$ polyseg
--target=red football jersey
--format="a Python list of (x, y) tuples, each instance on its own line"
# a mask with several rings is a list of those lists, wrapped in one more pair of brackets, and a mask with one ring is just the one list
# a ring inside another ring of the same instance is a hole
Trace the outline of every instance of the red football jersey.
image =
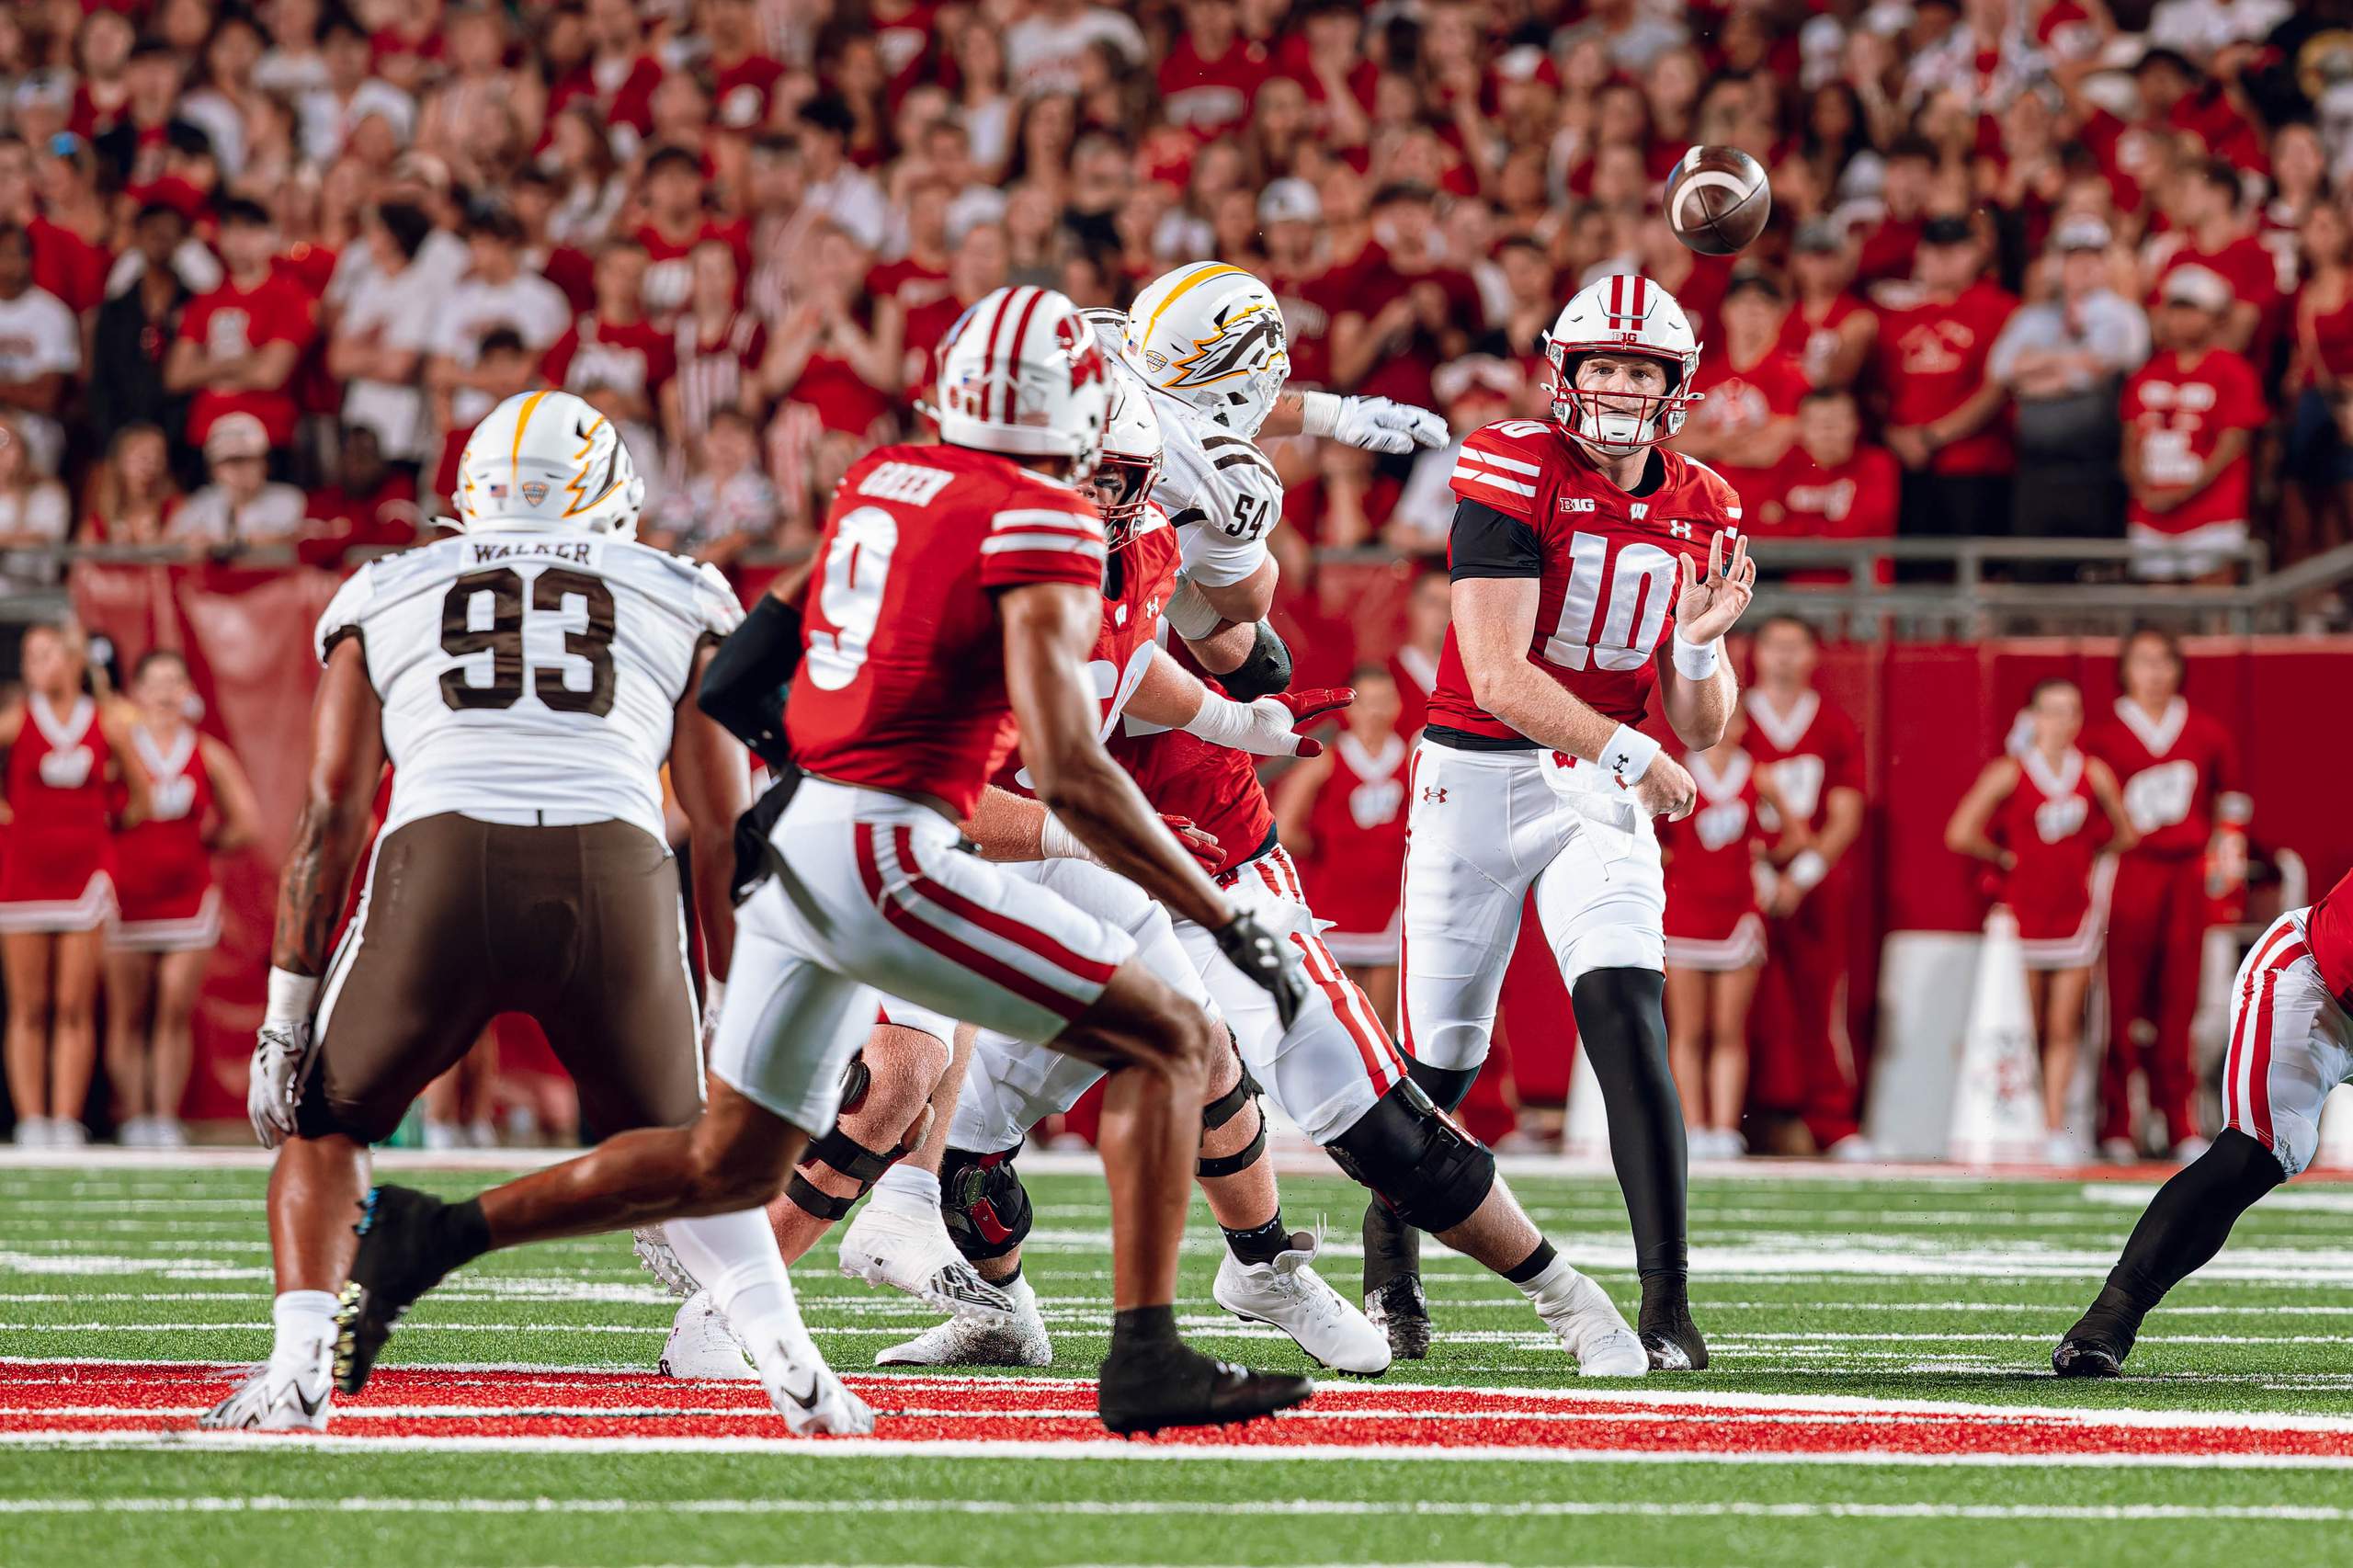
[(1344, 935), (1376, 935), (1387, 931), (1400, 906), (1405, 850), (1407, 740), (1392, 733), (1377, 752), (1369, 750), (1345, 731), (1331, 746), (1335, 765), (1314, 797), (1308, 820), (1314, 853), (1299, 866), (1316, 913)]
[(1107, 553), (1102, 525), (1091, 501), (1076, 490), (994, 454), (942, 445), (883, 447), (853, 464), (835, 493), (819, 547), (822, 568), (804, 608), (804, 659), (786, 709), (787, 737), (801, 767), (841, 783), (938, 797), (960, 816), (970, 816), (985, 782), (1011, 751), (1014, 736), (994, 590), (1052, 582), (1100, 588)]
[[(1878, 375), (1888, 392), (1888, 424), (1898, 426), (1921, 426), (1954, 412), (1986, 384), (1991, 347), (2018, 303), (2015, 298), (1990, 282), (1980, 279), (1949, 302), (1929, 301), (1884, 316), (1876, 349)], [(1930, 472), (1944, 475), (2006, 474), (2013, 465), (2008, 415), (2001, 414), (1973, 434), (1939, 449), (1931, 460)]]
[(123, 919), (134, 921), (165, 917), (194, 906), (212, 881), (211, 856), (205, 840), (205, 824), (215, 796), (197, 731), (185, 727), (169, 751), (157, 746), (144, 726), (134, 726), (131, 734), (150, 778), (150, 815), (116, 835), (113, 875)]
[(651, 318), (665, 319), (685, 307), (692, 292), (691, 252), (708, 240), (726, 244), (734, 254), (737, 265), (736, 300), (742, 300), (745, 282), (754, 269), (748, 223), (741, 220), (727, 222), (707, 219), (687, 235), (674, 240), (650, 222), (636, 228), (631, 236), (645, 251), (649, 263), (640, 285), (642, 308)]
[[(1688, 426), (1714, 436), (1732, 437), (1755, 431), (1779, 419), (1794, 417), (1810, 384), (1797, 358), (1775, 347), (1746, 369), (1733, 369), (1727, 355), (1706, 358), (1693, 385), (1704, 397), (1692, 412)], [(1751, 468), (1721, 461), (1712, 465), (1739, 495), (1745, 511), (1753, 516), (1772, 493), (1773, 467)]]
[[(1461, 449), (1450, 483), (1457, 497), (1502, 515), (1503, 529), (1486, 517), (1457, 521), (1449, 553), (1453, 577), (1539, 577), (1541, 588), (1529, 659), (1570, 693), (1608, 718), (1628, 724), (1640, 722), (1658, 678), (1654, 656), (1670, 635), (1682, 556), (1704, 566), (1711, 537), (1741, 528), (1741, 505), (1729, 484), (1709, 466), (1670, 451), (1657, 451), (1647, 466), (1646, 491), (1629, 494), (1606, 478), (1559, 424), (1518, 418), (1473, 431)], [(1473, 700), (1455, 633), (1449, 627), (1427, 713), (1430, 726), (1506, 743), (1522, 738)]]
[[(1810, 831), (1818, 831), (1826, 823), (1828, 792), (1836, 788), (1864, 789), (1859, 733), (1845, 714), (1824, 701), (1818, 692), (1807, 690), (1786, 716), (1775, 710), (1762, 690), (1751, 689), (1743, 703), (1750, 725), (1743, 747), (1767, 770), (1778, 794), (1790, 810), (1804, 815)], [(1779, 830), (1769, 809), (1764, 812), (1768, 829)]]
[[(180, 317), (178, 337), (199, 344), (210, 358), (238, 358), (274, 342), (286, 342), (301, 350), (316, 334), (313, 301), (291, 278), (273, 271), (249, 290), (229, 282), (188, 303)], [(251, 413), (262, 421), (274, 449), (291, 446), (299, 409), (290, 387), (225, 392), (208, 387), (196, 392), (188, 405), (186, 436), (190, 444), (199, 446), (215, 420), (233, 412)]]
[(2240, 793), (2238, 755), (2233, 735), (2220, 722), (2190, 709), (2184, 699), (2176, 697), (2164, 715), (2153, 721), (2131, 699), (2118, 698), (2113, 719), (2088, 728), (2081, 744), (2086, 753), (2106, 762), (2120, 781), (2126, 815), (2141, 836), (2131, 854), (2171, 858), (2205, 852), (2217, 820), (2244, 824), (2249, 814), (2247, 798)]
[(1205, 142), (1241, 127), (1249, 118), (1256, 86), (1269, 75), (1270, 66), (1265, 46), (1236, 35), (1218, 59), (1204, 59), (1189, 36), (1179, 36), (1157, 71), (1162, 114), (1169, 123), (1187, 128)]
[[(2178, 486), (2194, 482), (2226, 430), (2258, 430), (2269, 417), (2260, 381), (2253, 367), (2240, 355), (2217, 347), (2188, 362), (2177, 351), (2159, 352), (2129, 379), (2122, 393), (2122, 415), (2138, 444), (2143, 481), (2156, 486)], [(2250, 517), (2252, 457), (2244, 455), (2221, 472), (2210, 484), (2165, 512), (2151, 511), (2136, 496), (2127, 507), (2130, 524), (2179, 536), (2215, 523), (2244, 522)]]
[(1402, 644), (1388, 656), (1387, 664), (1400, 697), (1400, 711), (1396, 731), (1410, 740), (1417, 736), (1427, 722), (1429, 703), (1438, 674), (1439, 662), (1412, 644)]
[(55, 711), (41, 695), (28, 695), (24, 723), (6, 762), (6, 800), (12, 817), (5, 865), (0, 867), (0, 903), (64, 903), (83, 899), (96, 875), (110, 869), (109, 770), (114, 758), (94, 700), (83, 695), (63, 715)]
[(1755, 876), (1756, 847), (1767, 839), (1754, 758), (1743, 749), (1735, 753), (1721, 775), (1713, 771), (1704, 755), (1690, 752), (1681, 759), (1699, 790), (1697, 808), (1684, 820), (1657, 824), (1664, 858), (1666, 934), (1700, 940), (1722, 940), (1729, 937), (1743, 916), (1757, 909)]
[(548, 349), (541, 362), (540, 375), (548, 383), (570, 391), (598, 385), (633, 392), (652, 399), (676, 369), (676, 344), (670, 334), (646, 321), (616, 324), (591, 313), (583, 315)]
[[(1257, 855), (1273, 842), (1274, 817), (1252, 756), (1206, 741), (1182, 731), (1154, 728), (1131, 719), (1118, 728), (1108, 743), (1112, 756), (1132, 775), (1148, 801), (1159, 812), (1185, 817), (1217, 838), (1222, 852), (1218, 869), (1222, 871)], [(1178, 662), (1218, 691), (1214, 679), (1202, 673), (1180, 641), (1171, 638), (1166, 645)]]
[(2003, 879), (2003, 898), (2018, 920), (2021, 937), (2028, 940), (2063, 940), (2077, 932), (2091, 901), (2091, 875), (2099, 851), (2112, 836), (2112, 826), (2091, 790), (2084, 754), (2071, 747), (2056, 770), (2031, 746), (2022, 755), (2017, 784), (1994, 812), (1987, 835), (2010, 852), (2016, 860)]
[(1869, 307), (1852, 294), (1843, 292), (1832, 298), (1818, 318), (1808, 315), (1810, 308), (1804, 301), (1794, 302), (1784, 318), (1779, 347), (1797, 358), (1811, 381), (1820, 381), (1838, 347), (1840, 331), (1846, 322), (1856, 315), (1872, 315)]
[(2342, 1007), (2353, 1013), (2353, 871), (2348, 871), (2312, 907), (2305, 921), (2306, 939), (2324, 980)]

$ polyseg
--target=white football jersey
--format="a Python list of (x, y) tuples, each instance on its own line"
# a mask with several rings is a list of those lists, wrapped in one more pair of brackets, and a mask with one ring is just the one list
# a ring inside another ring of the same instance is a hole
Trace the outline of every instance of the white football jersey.
[(1271, 460), (1251, 441), (1206, 420), (1182, 400), (1155, 387), (1149, 390), (1164, 440), (1163, 467), (1153, 494), (1180, 532), (1183, 574), (1200, 587), (1223, 587), (1247, 578), (1268, 557), (1264, 539), (1279, 518), (1284, 491)]
[(382, 704), (383, 740), (395, 774), (386, 830), (426, 816), (452, 812), (523, 824), (625, 821), (665, 840), (660, 773), (670, 750), (675, 710), (687, 687), (699, 642), (727, 633), (743, 617), (738, 598), (718, 570), (628, 540), (585, 535), (475, 531), (369, 562), (342, 585), (318, 624), (315, 648), (322, 662), (343, 637), (360, 637), (371, 682)]

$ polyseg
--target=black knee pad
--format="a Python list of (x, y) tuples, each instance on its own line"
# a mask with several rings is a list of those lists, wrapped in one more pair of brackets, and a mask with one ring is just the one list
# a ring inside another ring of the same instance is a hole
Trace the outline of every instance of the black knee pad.
[(1407, 1075), (1440, 1110), (1450, 1114), (1460, 1106), (1470, 1091), (1479, 1072), (1479, 1066), (1457, 1069), (1438, 1067), (1401, 1051), (1407, 1062)]
[(2279, 1156), (2253, 1137), (2236, 1129), (2225, 1129), (2216, 1136), (2209, 1149), (2193, 1165), (2204, 1174), (2210, 1171), (2216, 1179), (2213, 1187), (2249, 1204), (2286, 1180)]
[(1253, 647), (1236, 669), (1215, 677), (1234, 701), (1247, 702), (1288, 689), (1293, 676), (1292, 661), (1288, 647), (1267, 621), (1257, 622)]
[[(894, 1147), (881, 1152), (857, 1142), (837, 1125), (811, 1142), (786, 1187), (787, 1199), (814, 1217), (829, 1222), (840, 1221), (888, 1169), (911, 1152), (928, 1119), (928, 1106)], [(859, 1108), (871, 1085), (872, 1074), (860, 1054), (854, 1054), (845, 1071), (839, 1113), (852, 1113)], [(845, 1197), (828, 1193), (810, 1182), (802, 1171), (822, 1164), (858, 1183), (858, 1192)]]
[[(1239, 1076), (1233, 1088), (1203, 1107), (1202, 1122), (1205, 1132), (1222, 1128), (1253, 1104), (1262, 1091), (1245, 1063), (1239, 1065)], [(1256, 1131), (1248, 1144), (1230, 1155), (1197, 1158), (1197, 1176), (1211, 1179), (1230, 1176), (1248, 1168), (1262, 1157), (1266, 1145), (1266, 1126), (1262, 1113)]]
[(985, 1155), (950, 1148), (946, 1151), (940, 1174), (943, 1217), (952, 1240), (967, 1261), (979, 1262), (1003, 1257), (1016, 1250), (1032, 1229), (1033, 1216), (1030, 1201), (1013, 1163), (1022, 1145)]
[(1443, 1114), (1410, 1078), (1386, 1093), (1368, 1113), (1324, 1147), (1346, 1173), (1379, 1196), (1399, 1217), (1418, 1229), (1437, 1233), (1458, 1226), (1475, 1212), (1494, 1186), (1496, 1169), (1492, 1153)]

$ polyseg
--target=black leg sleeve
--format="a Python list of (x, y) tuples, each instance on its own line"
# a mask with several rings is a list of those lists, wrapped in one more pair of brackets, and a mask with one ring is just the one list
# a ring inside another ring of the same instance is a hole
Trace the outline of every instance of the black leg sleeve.
[[(1403, 1220), (1377, 1196), (1369, 1201), (1363, 1225), (1365, 1294), (1370, 1297), (1394, 1278), (1419, 1273), (1419, 1232)], [(1467, 1096), (1477, 1074), (1477, 1069), (1445, 1069), (1406, 1056), (1408, 1078), (1441, 1110), (1451, 1113)]]
[(2204, 1154), (2165, 1182), (2134, 1229), (2102, 1295), (2116, 1294), (2138, 1314), (2146, 1312), (2185, 1278), (2205, 1265), (2218, 1253), (2240, 1215), (2286, 1178), (2275, 1156), (2257, 1141), (2236, 1130), (2224, 1130)]
[(1619, 968), (1590, 971), (1578, 979), (1571, 994), (1576, 1025), (1604, 1097), (1615, 1168), (1630, 1216), (1647, 1300), (1653, 1277), (1669, 1277), (1678, 1290), (1687, 1270), (1688, 1159), (1683, 1119), (1668, 1061), (1663, 1007), (1664, 974), (1649, 970)]

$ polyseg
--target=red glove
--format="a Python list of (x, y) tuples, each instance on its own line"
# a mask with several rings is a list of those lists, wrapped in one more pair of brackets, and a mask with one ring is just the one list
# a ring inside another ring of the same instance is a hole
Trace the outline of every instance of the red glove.
[(1162, 813), (1162, 819), (1182, 846), (1201, 866), (1205, 872), (1214, 875), (1221, 867), (1225, 857), (1219, 839), (1182, 815)]
[[(1279, 692), (1265, 699), (1278, 703), (1293, 714), (1292, 729), (1296, 733), (1326, 715), (1347, 708), (1353, 703), (1356, 694), (1352, 687), (1337, 687)], [(1320, 756), (1324, 748), (1321, 742), (1302, 735), (1296, 755), (1303, 759)]]

